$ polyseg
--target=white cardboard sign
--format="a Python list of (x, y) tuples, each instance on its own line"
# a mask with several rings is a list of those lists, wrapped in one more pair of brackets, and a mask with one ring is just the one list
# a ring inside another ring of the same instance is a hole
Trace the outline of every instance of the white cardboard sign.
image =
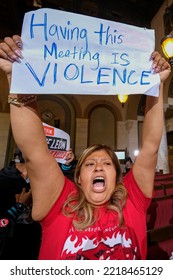
[(14, 62), (11, 89), (11, 93), (66, 94), (92, 94), (96, 95), (137, 94), (143, 93), (156, 96), (158, 95), (158, 87), (160, 80), (158, 74), (152, 74), (150, 57), (155, 48), (155, 35), (153, 30), (101, 19), (63, 11), (43, 8), (25, 14), (22, 28), (23, 54), (24, 58), (21, 63)]

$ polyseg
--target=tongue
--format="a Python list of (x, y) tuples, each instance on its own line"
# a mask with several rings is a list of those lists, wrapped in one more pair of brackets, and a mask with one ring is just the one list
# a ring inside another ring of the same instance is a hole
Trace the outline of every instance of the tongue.
[(104, 182), (95, 182), (93, 185), (94, 190), (98, 191), (102, 191), (104, 188)]

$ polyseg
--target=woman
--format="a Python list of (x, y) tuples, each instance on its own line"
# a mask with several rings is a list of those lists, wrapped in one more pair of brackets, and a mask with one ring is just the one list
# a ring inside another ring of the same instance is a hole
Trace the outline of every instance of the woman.
[[(76, 165), (75, 184), (65, 177), (54, 159), (49, 153), (40, 117), (38, 111), (35, 96), (21, 95), (9, 95), (11, 122), (14, 138), (25, 159), (32, 189), (33, 201), (32, 215), (34, 220), (40, 221), (42, 228), (42, 242), (39, 259), (146, 259), (146, 212), (152, 197), (155, 171), (159, 146), (162, 135), (163, 125), (163, 84), (169, 75), (170, 71), (170, 66), (158, 52), (153, 52), (152, 56), (153, 62), (153, 71), (160, 72), (160, 80), (161, 78), (159, 97), (147, 96), (145, 117), (143, 126), (142, 147), (136, 159), (132, 169), (121, 182), (121, 175), (119, 163), (114, 153), (108, 146), (98, 145), (86, 149)], [(22, 42), (19, 36), (15, 35), (11, 38), (7, 37), (0, 45), (0, 67), (6, 74), (10, 85), (12, 62), (22, 58), (21, 50)]]
[(125, 160), (125, 168), (124, 172), (125, 174), (129, 172), (133, 165), (133, 161), (132, 161), (131, 157), (127, 157)]

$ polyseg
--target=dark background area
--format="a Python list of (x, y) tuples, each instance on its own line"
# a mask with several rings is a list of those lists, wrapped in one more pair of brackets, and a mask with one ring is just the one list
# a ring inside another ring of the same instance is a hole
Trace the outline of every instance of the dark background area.
[(101, 1), (95, 0), (5, 0), (7, 1), (0, 0), (0, 38), (2, 39), (6, 36), (10, 36), (16, 34), (20, 34), (24, 14), (29, 11), (34, 10), (40, 8), (48, 8), (59, 9), (67, 11), (101, 18), (120, 22), (134, 25), (142, 27), (150, 28), (150, 23), (152, 19), (158, 10), (164, 2), (164, 0), (99, 0)]

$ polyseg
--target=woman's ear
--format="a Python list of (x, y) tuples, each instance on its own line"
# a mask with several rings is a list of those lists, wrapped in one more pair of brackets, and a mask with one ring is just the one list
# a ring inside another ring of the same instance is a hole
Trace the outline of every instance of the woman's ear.
[(81, 184), (81, 180), (79, 175), (78, 182), (78, 184)]

